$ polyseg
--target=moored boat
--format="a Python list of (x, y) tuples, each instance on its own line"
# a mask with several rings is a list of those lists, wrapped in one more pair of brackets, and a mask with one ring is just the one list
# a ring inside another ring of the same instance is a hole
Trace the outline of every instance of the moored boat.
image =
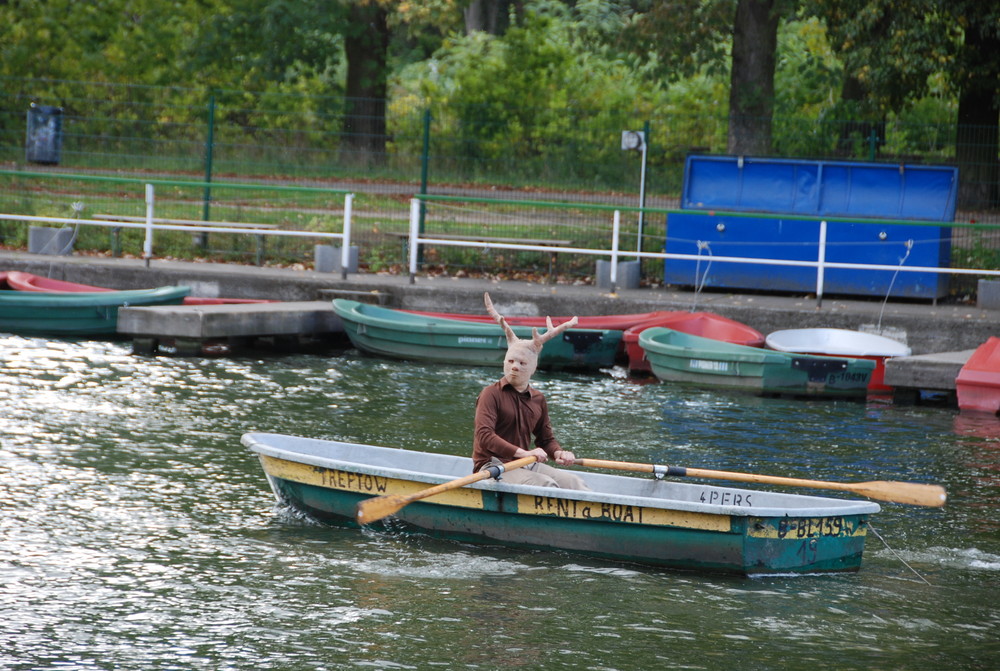
[(892, 387), (884, 384), (885, 362), (888, 358), (909, 356), (912, 349), (900, 342), (883, 336), (845, 329), (825, 328), (783, 329), (770, 333), (765, 341), (767, 347), (774, 350), (794, 353), (869, 359), (876, 362), (868, 388), (871, 393), (884, 393), (892, 391)]
[(120, 291), (52, 293), (0, 290), (0, 331), (25, 335), (47, 335), (80, 336), (103, 335), (117, 333), (118, 308), (130, 306), (180, 305), (191, 289), (185, 286), (166, 286), (152, 289)]
[[(387, 526), (459, 541), (581, 553), (599, 558), (673, 568), (742, 574), (856, 572), (861, 566), (869, 516), (881, 510), (877, 503), (615, 475), (577, 470), (592, 491), (532, 487), (488, 479), (417, 501), (396, 512)], [(356, 527), (356, 505), (370, 497), (391, 494), (406, 495), (471, 474), (470, 458), (276, 434), (253, 433), (242, 436), (243, 444), (256, 453), (276, 498), (324, 522)]]
[(956, 394), (960, 410), (982, 412), (996, 414), (1000, 411), (1000, 337), (991, 337), (976, 349), (961, 369), (956, 379)]
[(639, 342), (639, 334), (648, 328), (657, 327), (670, 328), (680, 332), (750, 347), (761, 347), (764, 343), (764, 335), (746, 324), (709, 312), (664, 312), (660, 316), (629, 327), (622, 336), (630, 372), (651, 373), (651, 367)]
[[(76, 293), (111, 292), (116, 290), (108, 288), (48, 278), (21, 271), (7, 271), (0, 274), (0, 289), (8, 289), (28, 292), (51, 293)], [(267, 299), (247, 299), (212, 297), (197, 297), (188, 295), (183, 298), (183, 305), (199, 305), (241, 303), (253, 303), (274, 302)]]
[[(672, 311), (651, 311), (653, 312), (622, 314), (577, 316), (578, 322), (576, 328), (603, 330), (618, 330), (623, 331), (638, 324), (677, 314)], [(494, 319), (487, 314), (474, 314), (405, 310), (401, 311), (437, 318), (484, 323), (494, 323)], [(546, 328), (546, 317), (536, 316), (505, 316), (506, 321), (513, 326), (524, 326), (542, 328)], [(553, 325), (556, 326), (572, 318), (567, 316), (551, 317)]]
[[(502, 328), (495, 323), (483, 323), (442, 318), (376, 306), (345, 299), (333, 299), (333, 309), (342, 321), (344, 330), (354, 346), (363, 352), (399, 359), (463, 365), (501, 366), (508, 344)], [(613, 366), (621, 339), (622, 331), (572, 328), (547, 344), (539, 356), (538, 367), (545, 369), (596, 369)], [(531, 338), (531, 327), (511, 325), (517, 337)]]
[(641, 331), (639, 340), (655, 376), (662, 381), (693, 383), (708, 386), (746, 389), (759, 394), (826, 397), (864, 397), (875, 365), (872, 360), (795, 354), (733, 344), (717, 340), (682, 333), (671, 329), (657, 327)]

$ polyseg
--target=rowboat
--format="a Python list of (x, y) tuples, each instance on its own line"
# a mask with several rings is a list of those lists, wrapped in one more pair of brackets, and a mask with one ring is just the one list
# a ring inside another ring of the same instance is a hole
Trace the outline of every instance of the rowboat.
[[(7, 289), (30, 292), (51, 293), (111, 292), (116, 290), (108, 288), (48, 278), (21, 271), (9, 271), (0, 274), (0, 289)], [(197, 305), (239, 303), (251, 303), (274, 302), (266, 299), (244, 299), (213, 297), (206, 297), (184, 296), (183, 305)]]
[[(743, 574), (851, 572), (860, 569), (869, 517), (881, 508), (872, 502), (677, 482), (665, 479), (624, 476), (577, 470), (592, 491), (547, 488), (510, 484), (489, 478), (412, 503), (373, 527), (421, 533), (455, 541), (582, 554), (603, 559), (678, 569)], [(370, 497), (389, 494), (406, 495), (471, 474), (470, 458), (351, 443), (263, 433), (248, 433), (241, 440), (258, 457), (276, 499), (325, 523), (356, 527), (356, 505)]]
[(680, 332), (750, 347), (760, 347), (765, 343), (763, 334), (747, 325), (714, 313), (706, 312), (664, 312), (661, 316), (633, 325), (624, 331), (623, 340), (630, 372), (639, 373), (651, 373), (651, 367), (645, 356), (645, 352), (639, 344), (639, 334), (646, 329), (654, 327), (670, 328)]
[(1000, 411), (1000, 337), (991, 337), (976, 349), (961, 369), (956, 379), (956, 391), (959, 408), (963, 411), (972, 411), (996, 414)]
[(651, 365), (654, 375), (662, 381), (694, 383), (709, 386), (747, 389), (762, 395), (779, 395), (825, 397), (864, 397), (875, 365), (872, 360), (788, 353), (733, 344), (658, 327), (644, 330), (639, 334), (639, 343)]
[(0, 290), (0, 331), (26, 335), (91, 336), (117, 333), (118, 308), (129, 306), (179, 305), (191, 289), (185, 286), (165, 286), (153, 289), (118, 291), (52, 293)]
[[(607, 315), (588, 315), (578, 316), (577, 327), (584, 329), (607, 330), (617, 330), (624, 331), (633, 326), (663, 317), (679, 314), (672, 311), (651, 311), (653, 312)], [(402, 311), (436, 318), (485, 323), (494, 323), (493, 318), (487, 314), (475, 314), (406, 310)], [(538, 316), (505, 316), (506, 321), (513, 326), (523, 326), (541, 328), (546, 327), (546, 318)], [(550, 317), (555, 327), (572, 318), (571, 316)]]
[(771, 333), (765, 339), (766, 346), (771, 349), (784, 352), (869, 359), (876, 363), (872, 374), (868, 389), (871, 393), (882, 393), (891, 392), (893, 388), (884, 383), (885, 362), (888, 358), (909, 356), (912, 350), (903, 343), (883, 336), (845, 329), (825, 328), (782, 329)]
[[(494, 323), (481, 323), (435, 317), (371, 305), (345, 299), (333, 299), (333, 309), (342, 321), (344, 330), (354, 347), (366, 353), (400, 359), (439, 363), (501, 367), (507, 347), (506, 337), (501, 327)], [(544, 369), (596, 369), (612, 366), (621, 340), (622, 331), (572, 328), (546, 344), (539, 357), (538, 366)], [(517, 336), (531, 339), (531, 327), (511, 325)]]

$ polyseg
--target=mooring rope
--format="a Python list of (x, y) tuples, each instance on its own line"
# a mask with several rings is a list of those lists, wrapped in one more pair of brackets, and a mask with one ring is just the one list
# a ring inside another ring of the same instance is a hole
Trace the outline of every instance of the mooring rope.
[(883, 314), (892, 289), (901, 268), (907, 259), (914, 245), (914, 240), (910, 239), (905, 243), (906, 251), (905, 255), (901, 258), (898, 266), (893, 276), (886, 293), (880, 312), (877, 327), (877, 334), (881, 334), (881, 326)]
[(930, 586), (932, 584), (918, 572), (899, 555), (885, 540), (868, 521), (868, 527), (893, 555), (911, 571), (924, 583)]
[[(698, 258), (696, 262), (695, 275), (695, 287), (694, 300), (691, 309), (691, 313), (696, 311), (700, 294), (707, 280), (708, 272), (712, 263), (712, 253), (709, 242), (698, 240), (697, 242)], [(707, 250), (709, 259), (703, 276), (700, 272), (701, 255), (702, 249)], [(701, 279), (699, 281), (699, 275), (701, 275)]]

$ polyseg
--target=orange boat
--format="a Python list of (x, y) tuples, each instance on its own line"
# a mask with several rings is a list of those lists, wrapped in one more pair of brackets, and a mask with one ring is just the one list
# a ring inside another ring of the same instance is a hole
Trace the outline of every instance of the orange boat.
[(962, 368), (956, 378), (956, 389), (959, 408), (963, 411), (985, 412), (996, 415), (1000, 410), (1000, 337), (990, 337), (987, 341), (978, 347)]

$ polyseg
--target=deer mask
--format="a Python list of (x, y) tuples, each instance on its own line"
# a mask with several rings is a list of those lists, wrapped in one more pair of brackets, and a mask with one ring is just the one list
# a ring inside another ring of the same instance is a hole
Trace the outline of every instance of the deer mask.
[(537, 367), (537, 360), (544, 343), (554, 338), (566, 330), (576, 325), (578, 319), (574, 317), (554, 328), (550, 317), (546, 318), (547, 330), (540, 335), (537, 328), (533, 328), (531, 340), (518, 338), (505, 319), (495, 309), (487, 292), (484, 297), (487, 312), (502, 328), (507, 338), (508, 348), (504, 360), (504, 374), (510, 384), (520, 391), (524, 391), (527, 387), (530, 379)]

